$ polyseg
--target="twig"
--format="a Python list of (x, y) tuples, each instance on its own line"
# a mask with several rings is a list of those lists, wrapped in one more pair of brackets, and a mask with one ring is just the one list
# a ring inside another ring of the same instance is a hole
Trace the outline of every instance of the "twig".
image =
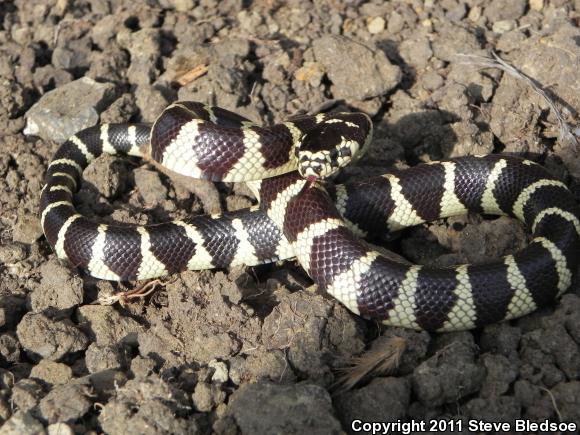
[(578, 150), (579, 143), (578, 136), (580, 133), (580, 128), (573, 129), (567, 122), (559, 106), (549, 94), (539, 85), (537, 81), (503, 60), (499, 55), (492, 50), (490, 57), (466, 54), (458, 54), (458, 56), (464, 59), (462, 63), (473, 65), (484, 68), (494, 68), (502, 70), (511, 76), (526, 83), (535, 93), (545, 100), (557, 120), (559, 128), (559, 140), (567, 139), (571, 141), (575, 151)]
[(123, 307), (127, 306), (130, 300), (139, 298), (140, 299), (144, 298), (149, 295), (155, 291), (158, 285), (162, 285), (160, 279), (156, 279), (133, 289), (128, 291), (118, 293), (114, 295), (110, 295), (101, 297), (97, 300), (98, 304), (103, 305), (112, 305), (118, 302)]
[(200, 64), (186, 72), (176, 77), (175, 82), (182, 86), (184, 86), (192, 82), (202, 76), (206, 74), (208, 70), (208, 66), (204, 64)]

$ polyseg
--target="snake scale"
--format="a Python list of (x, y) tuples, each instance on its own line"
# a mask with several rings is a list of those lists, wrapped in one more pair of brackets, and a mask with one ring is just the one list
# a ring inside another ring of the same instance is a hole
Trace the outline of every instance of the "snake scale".
[[(366, 149), (372, 137), (372, 123), (366, 115), (358, 113), (338, 113), (303, 116), (269, 127), (261, 127), (230, 111), (193, 102), (178, 102), (170, 105), (153, 124), (104, 124), (85, 129), (61, 145), (48, 168), (41, 199), (41, 221), (46, 238), (58, 256), (88, 271), (89, 275), (108, 280), (141, 280), (191, 269), (220, 268), (240, 264), (252, 265), (295, 257), (317, 285), (358, 315), (388, 324), (421, 330), (440, 331), (469, 329), (521, 316), (545, 305), (569, 288), (580, 261), (580, 213), (574, 198), (565, 185), (536, 163), (510, 156), (464, 157), (426, 164), (363, 181), (337, 186), (323, 186), (320, 179), (337, 170)], [(178, 174), (218, 181), (247, 181), (260, 200), (260, 208), (216, 216), (196, 216), (180, 221), (151, 225), (106, 225), (89, 220), (74, 210), (73, 195), (80, 185), (84, 168), (102, 153), (148, 157)], [(384, 257), (359, 238), (468, 212), (518, 217), (532, 233), (533, 239), (525, 249), (492, 262), (441, 268), (408, 264)]]

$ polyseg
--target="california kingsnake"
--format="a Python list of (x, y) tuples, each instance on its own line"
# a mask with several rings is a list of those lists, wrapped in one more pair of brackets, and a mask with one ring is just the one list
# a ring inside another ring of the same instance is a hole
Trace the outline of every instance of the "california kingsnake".
[[(360, 316), (404, 327), (437, 331), (467, 329), (524, 315), (547, 303), (568, 289), (580, 260), (580, 214), (575, 200), (564, 184), (534, 162), (506, 156), (466, 157), (420, 165), (397, 173), (326, 189), (315, 180), (337, 163), (343, 165), (370, 141), (372, 122), (364, 114), (332, 114), (300, 117), (269, 128), (260, 127), (231, 112), (197, 103), (181, 102), (170, 105), (153, 125), (104, 124), (83, 130), (61, 145), (49, 167), (41, 198), (41, 221), (47, 239), (57, 254), (96, 277), (111, 280), (145, 279), (185, 270), (257, 264), (295, 256), (317, 284)], [(147, 226), (132, 225), (112, 226), (92, 222), (77, 213), (71, 200), (87, 164), (102, 153), (148, 156), (177, 173), (215, 180), (231, 181), (268, 179), (248, 183), (260, 199), (260, 210), (248, 210), (221, 216), (196, 216), (186, 220)], [(468, 212), (511, 215), (523, 221), (535, 236), (527, 248), (491, 263), (442, 268), (404, 264), (381, 256), (357, 237), (396, 229)], [(305, 179), (293, 170), (304, 163), (300, 170)]]

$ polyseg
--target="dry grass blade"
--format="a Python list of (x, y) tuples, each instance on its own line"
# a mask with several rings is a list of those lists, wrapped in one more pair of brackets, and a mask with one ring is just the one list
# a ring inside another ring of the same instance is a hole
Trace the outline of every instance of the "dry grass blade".
[(459, 54), (458, 56), (463, 59), (462, 63), (472, 65), (483, 68), (495, 68), (503, 71), (513, 77), (524, 82), (537, 94), (546, 101), (552, 112), (557, 119), (559, 128), (559, 137), (560, 141), (565, 139), (571, 141), (575, 151), (578, 150), (579, 140), (577, 135), (580, 131), (577, 127), (574, 132), (565, 119), (561, 109), (551, 96), (546, 92), (538, 82), (501, 58), (497, 53), (491, 50), (491, 57), (479, 56), (480, 55)]
[(392, 373), (398, 366), (401, 358), (406, 348), (406, 339), (399, 337), (379, 337), (373, 344), (370, 350), (360, 356), (353, 358), (352, 365), (341, 370), (343, 372), (333, 386), (336, 394), (340, 394), (350, 390), (363, 380), (369, 377)]
[(544, 391), (549, 395), (552, 405), (558, 417), (559, 422), (563, 422), (561, 413), (557, 405), (556, 400), (552, 392), (548, 389), (540, 386), (539, 388)]

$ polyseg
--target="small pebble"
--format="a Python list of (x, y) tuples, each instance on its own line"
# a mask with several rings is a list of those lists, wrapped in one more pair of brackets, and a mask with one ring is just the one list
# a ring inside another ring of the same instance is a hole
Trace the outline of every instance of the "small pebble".
[(64, 384), (71, 380), (73, 376), (72, 369), (65, 364), (43, 359), (37, 365), (32, 368), (30, 375), (33, 378), (39, 379), (51, 385)]
[(389, 32), (389, 33), (396, 34), (400, 32), (403, 28), (405, 23), (403, 17), (399, 14), (397, 12), (393, 12), (390, 16), (388, 21), (387, 28)]
[(503, 20), (493, 23), (492, 29), (494, 33), (502, 34), (509, 31), (513, 30), (516, 26), (516, 22), (513, 20)]
[(28, 244), (32, 244), (42, 236), (43, 232), (41, 227), (40, 220), (38, 217), (31, 215), (20, 215), (13, 229), (13, 241)]
[(0, 262), (8, 264), (9, 263), (14, 263), (23, 260), (26, 256), (26, 249), (21, 245), (16, 243), (12, 244), (0, 245)]
[(228, 369), (226, 363), (219, 361), (216, 360), (208, 362), (208, 366), (215, 370), (212, 376), (212, 381), (219, 383), (224, 383), (228, 381), (229, 377)]
[(74, 435), (74, 431), (73, 430), (68, 424), (59, 422), (60, 423), (56, 423), (49, 425), (47, 429), (48, 435)]
[(470, 10), (468, 14), (468, 19), (473, 22), (477, 22), (481, 17), (482, 13), (482, 9), (481, 6), (475, 6), (470, 9)]
[(0, 432), (4, 435), (15, 435), (22, 434), (37, 435), (45, 434), (45, 432), (42, 424), (29, 413), (21, 411), (17, 411), (2, 425)]
[(386, 24), (385, 20), (381, 17), (374, 17), (368, 24), (368, 31), (372, 34), (377, 34), (381, 32), (385, 29), (385, 24)]
[(422, 86), (425, 90), (433, 91), (442, 87), (444, 83), (444, 79), (440, 75), (433, 71), (431, 71), (426, 73), (423, 77)]
[(529, 5), (531, 9), (536, 11), (540, 11), (543, 9), (544, 5), (544, 0), (529, 0)]

